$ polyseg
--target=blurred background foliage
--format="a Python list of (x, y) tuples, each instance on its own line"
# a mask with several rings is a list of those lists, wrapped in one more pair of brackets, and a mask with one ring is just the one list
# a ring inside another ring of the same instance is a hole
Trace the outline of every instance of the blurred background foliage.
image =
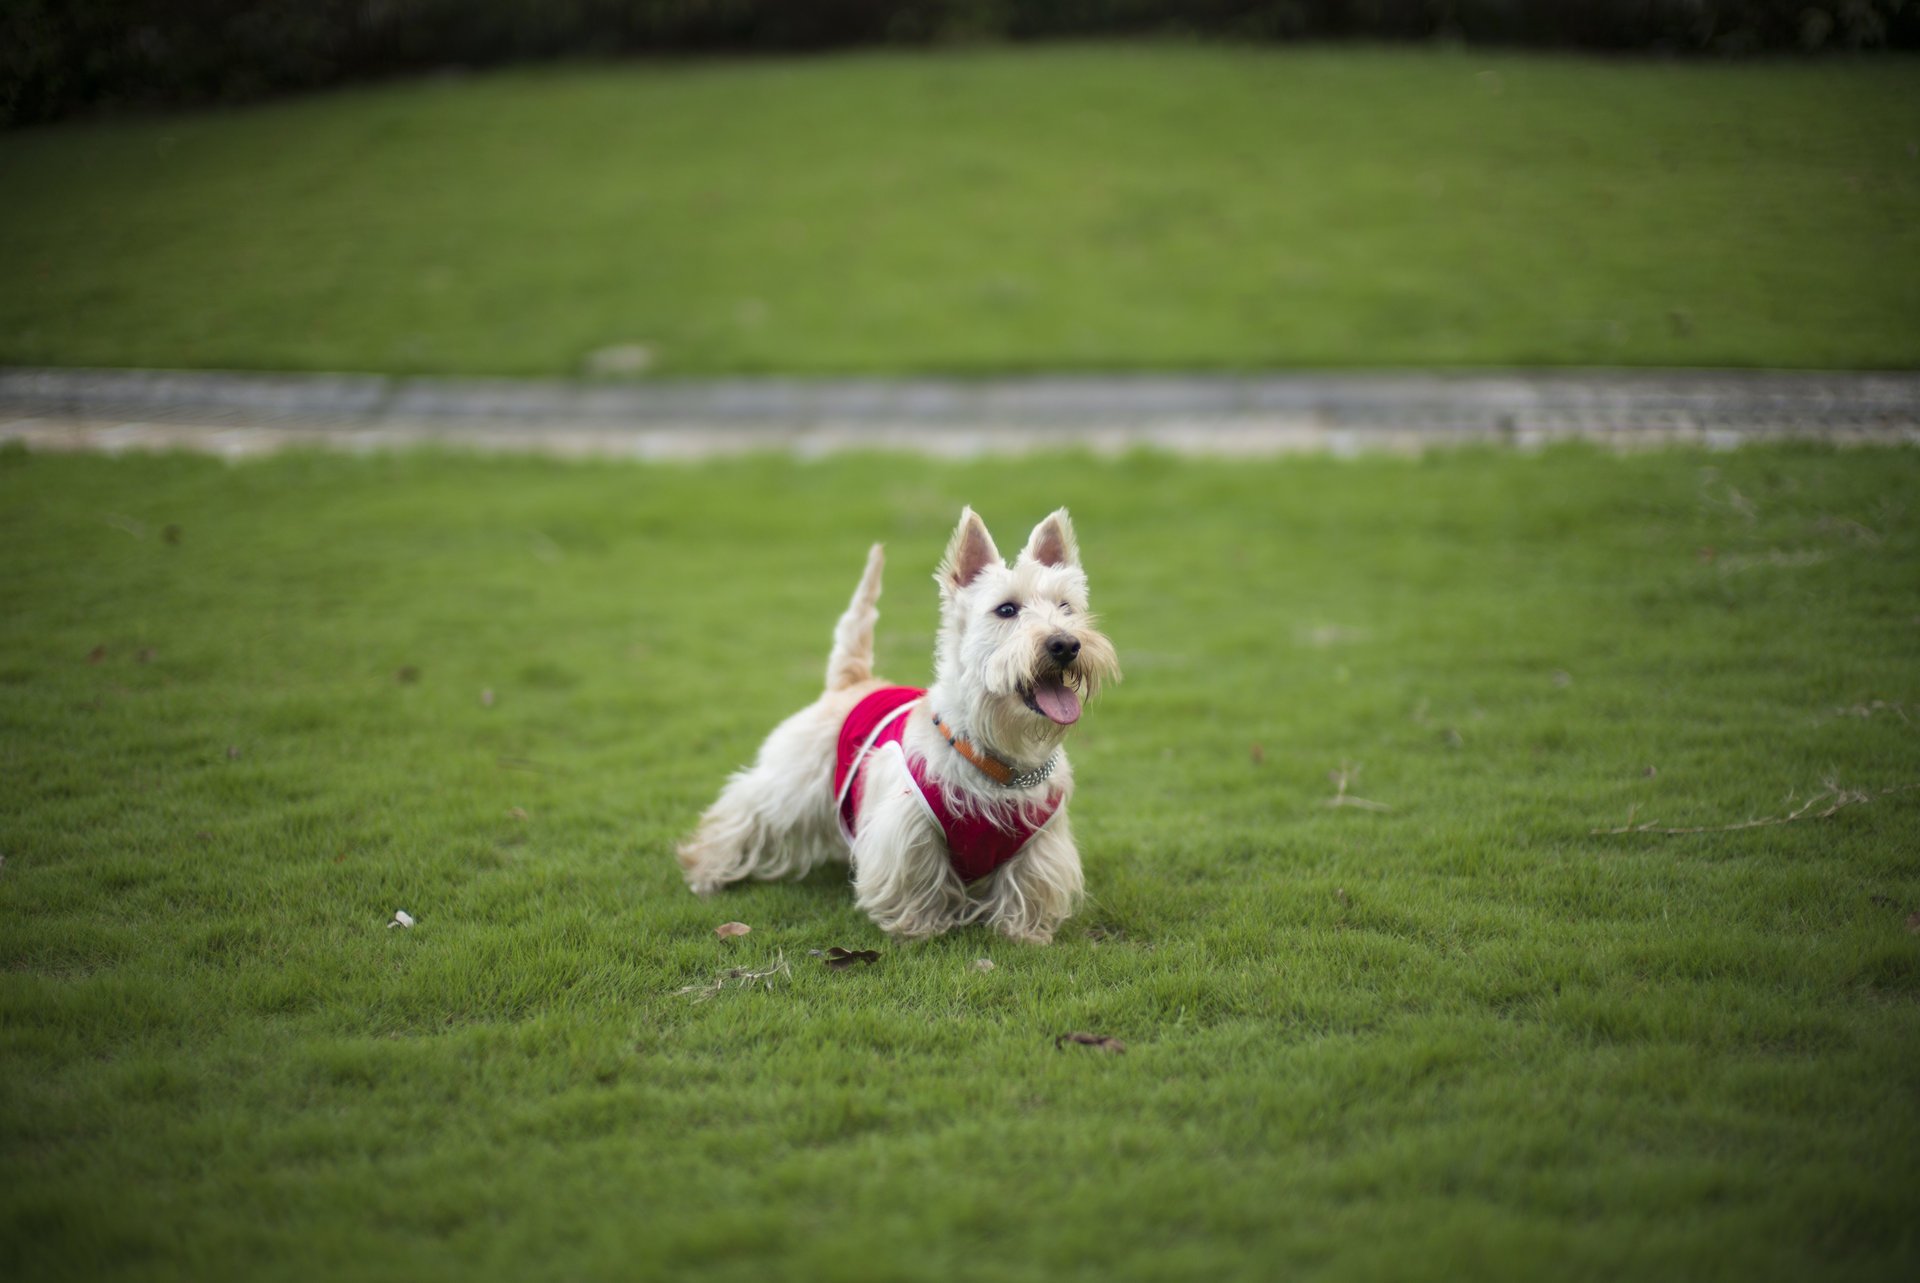
[(545, 59), (704, 52), (785, 51), (882, 44), (904, 45), (1152, 34), (1252, 40), (1409, 40), (1720, 56), (1920, 47), (1920, 0), (951, 0), (329, 0), (0, 0), (0, 125), (28, 124), (92, 111), (228, 102), (392, 74)]

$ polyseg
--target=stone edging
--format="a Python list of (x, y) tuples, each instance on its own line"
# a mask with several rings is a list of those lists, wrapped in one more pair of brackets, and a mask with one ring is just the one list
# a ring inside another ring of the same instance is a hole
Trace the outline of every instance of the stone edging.
[(371, 449), (415, 444), (575, 455), (697, 457), (765, 450), (807, 453), (869, 449), (957, 455), (1053, 448), (1159, 448), (1183, 453), (1240, 455), (1312, 450), (1407, 450), (1479, 442), (1530, 445), (1565, 439), (1599, 440), (1622, 446), (1689, 442), (1725, 446), (1757, 439), (1808, 438), (1847, 443), (1920, 442), (1920, 374), (1745, 371), (1621, 371), (1301, 373), (1245, 375), (1057, 375), (984, 379), (729, 379), (623, 383), (435, 379), (356, 375), (0, 368), (0, 438), (53, 449), (189, 448), (242, 455), (289, 446)]

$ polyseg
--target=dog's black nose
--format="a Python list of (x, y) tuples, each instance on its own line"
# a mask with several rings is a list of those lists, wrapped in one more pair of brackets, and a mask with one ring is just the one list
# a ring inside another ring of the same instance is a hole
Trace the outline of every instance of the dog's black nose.
[(1069, 634), (1057, 633), (1047, 639), (1046, 648), (1049, 655), (1058, 666), (1065, 667), (1074, 662), (1080, 652), (1081, 642)]

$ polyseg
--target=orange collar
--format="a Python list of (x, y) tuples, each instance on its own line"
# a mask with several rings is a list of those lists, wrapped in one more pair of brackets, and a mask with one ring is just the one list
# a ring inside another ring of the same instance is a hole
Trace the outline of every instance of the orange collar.
[(1025, 772), (1016, 772), (1013, 766), (982, 749), (978, 749), (967, 740), (958, 736), (943, 721), (936, 711), (931, 715), (935, 725), (959, 754), (1000, 786), (1011, 788), (1026, 788), (1045, 781), (1054, 771), (1058, 758), (1057, 753), (1041, 766)]

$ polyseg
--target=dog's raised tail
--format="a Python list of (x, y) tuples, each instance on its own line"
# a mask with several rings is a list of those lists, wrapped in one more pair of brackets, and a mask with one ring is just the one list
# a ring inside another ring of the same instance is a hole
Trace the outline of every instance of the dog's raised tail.
[(826, 690), (834, 691), (847, 689), (872, 678), (874, 659), (874, 630), (878, 615), (877, 603), (880, 596), (884, 556), (882, 544), (874, 544), (869, 553), (865, 569), (848, 607), (836, 625), (833, 645), (826, 671)]

